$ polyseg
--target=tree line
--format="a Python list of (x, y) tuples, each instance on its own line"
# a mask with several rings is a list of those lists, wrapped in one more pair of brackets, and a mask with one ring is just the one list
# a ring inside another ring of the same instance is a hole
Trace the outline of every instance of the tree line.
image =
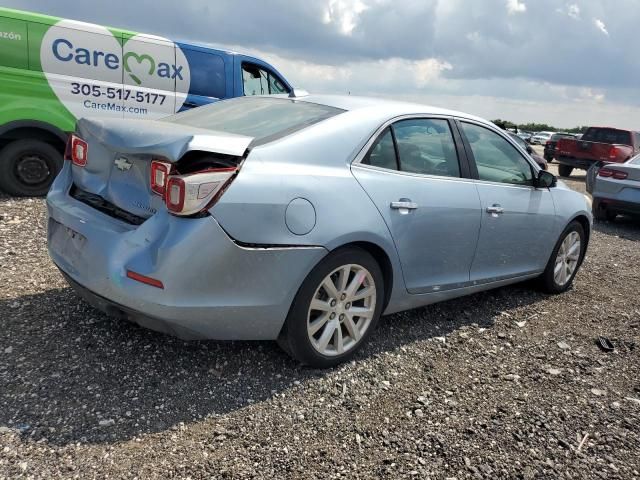
[(516, 124), (507, 120), (497, 119), (491, 121), (502, 129), (517, 129), (518, 132), (522, 131), (533, 132), (546, 131), (555, 132), (578, 133), (585, 133), (588, 127), (589, 126), (581, 126), (565, 129), (559, 128), (543, 123), (538, 123)]

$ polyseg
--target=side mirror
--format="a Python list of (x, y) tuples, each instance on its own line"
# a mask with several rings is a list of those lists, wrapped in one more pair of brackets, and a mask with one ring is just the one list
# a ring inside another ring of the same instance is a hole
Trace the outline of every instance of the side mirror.
[(540, 170), (537, 177), (536, 182), (536, 188), (551, 188), (556, 186), (557, 181), (556, 176), (545, 170)]

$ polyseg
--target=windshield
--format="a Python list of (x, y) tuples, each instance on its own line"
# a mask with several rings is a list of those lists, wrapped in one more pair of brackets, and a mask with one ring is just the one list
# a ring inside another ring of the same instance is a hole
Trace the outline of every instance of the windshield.
[(334, 116), (345, 111), (337, 108), (286, 98), (241, 97), (235, 99), (218, 102), (210, 105), (197, 108), (168, 117), (164, 121), (201, 128), (253, 137), (253, 145), (266, 143), (285, 136), (296, 131)]
[(631, 145), (631, 137), (629, 132), (610, 128), (589, 128), (580, 140), (600, 143), (613, 144), (618, 144)]

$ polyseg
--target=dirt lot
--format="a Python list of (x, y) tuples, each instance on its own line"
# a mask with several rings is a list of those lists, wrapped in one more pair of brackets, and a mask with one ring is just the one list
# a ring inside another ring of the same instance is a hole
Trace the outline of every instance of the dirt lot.
[[(640, 254), (640, 225), (628, 219), (596, 225), (586, 261), (573, 289), (561, 296), (546, 296), (523, 284), (384, 318), (372, 341), (352, 363), (327, 372), (300, 368), (271, 343), (187, 343), (107, 318), (83, 304), (66, 285), (47, 257), (45, 241), (46, 217), (44, 200), (0, 198), (0, 478), (525, 478), (640, 478), (640, 348), (625, 347), (623, 342), (640, 342), (640, 303), (638, 297)], [(615, 353), (602, 353), (593, 341), (600, 334), (618, 340)], [(569, 183), (579, 189), (581, 176)]]

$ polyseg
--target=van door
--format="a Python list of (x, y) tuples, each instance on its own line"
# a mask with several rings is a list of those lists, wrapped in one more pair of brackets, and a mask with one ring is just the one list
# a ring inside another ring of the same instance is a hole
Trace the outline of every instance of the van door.
[(187, 60), (191, 78), (190, 85), (187, 91), (181, 91), (177, 89), (176, 94), (179, 95), (183, 94), (185, 97), (181, 110), (185, 110), (204, 105), (226, 98), (233, 95), (227, 93), (227, 83), (226, 79), (227, 75), (225, 62), (223, 57), (207, 49), (182, 44), (175, 49), (181, 50)]
[(126, 40), (123, 46), (122, 68), (124, 88), (124, 118), (155, 119), (173, 114), (181, 108), (185, 96), (176, 97), (176, 85), (180, 91), (188, 90), (190, 80), (189, 69), (185, 58), (180, 49), (175, 49), (173, 42), (159, 37), (139, 34)]
[(121, 59), (122, 53), (120, 33), (113, 33), (104, 27), (68, 20), (62, 20), (53, 26), (32, 22), (28, 23), (29, 49), (29, 69), (35, 71), (42, 70), (51, 89), (59, 100), (76, 119), (87, 116), (94, 116), (122, 118), (123, 103)]

